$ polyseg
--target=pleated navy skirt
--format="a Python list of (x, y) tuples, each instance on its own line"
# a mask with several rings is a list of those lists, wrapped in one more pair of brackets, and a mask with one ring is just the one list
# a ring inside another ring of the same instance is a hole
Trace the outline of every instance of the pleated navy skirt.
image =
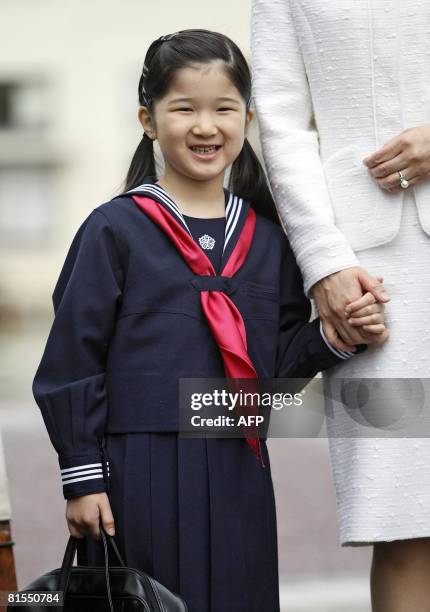
[[(190, 612), (279, 612), (279, 591), (275, 500), (266, 443), (262, 440), (262, 450), (266, 467), (262, 468), (244, 439), (197, 439), (181, 438), (175, 433), (107, 434), (106, 448), (110, 466), (110, 501), (115, 521), (117, 542), (128, 566), (143, 570), (185, 599)], [(103, 564), (102, 546), (99, 541), (88, 538), (78, 543), (78, 564)]]

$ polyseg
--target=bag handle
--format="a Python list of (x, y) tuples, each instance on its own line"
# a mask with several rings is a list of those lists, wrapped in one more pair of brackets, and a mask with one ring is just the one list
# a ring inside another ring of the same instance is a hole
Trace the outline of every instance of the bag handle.
[[(70, 536), (66, 548), (61, 568), (58, 586), (58, 590), (63, 591), (63, 605), (64, 607), (74, 559), (76, 553), (77, 543), (78, 539), (73, 536)], [(103, 545), (105, 573), (109, 607), (109, 612), (114, 612), (110, 586), (109, 567), (108, 543), (109, 541), (122, 567), (126, 567), (124, 561), (119, 551), (115, 538), (105, 532), (103, 525), (100, 518), (100, 534)]]

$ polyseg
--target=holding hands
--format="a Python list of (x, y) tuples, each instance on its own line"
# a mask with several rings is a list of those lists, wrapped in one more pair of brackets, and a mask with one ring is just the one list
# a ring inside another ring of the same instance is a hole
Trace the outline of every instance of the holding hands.
[(373, 277), (360, 267), (352, 267), (332, 274), (322, 279), (313, 286), (312, 292), (322, 323), (324, 333), (330, 344), (339, 350), (355, 352), (355, 344), (382, 344), (388, 337), (389, 333), (384, 324), (384, 304), (391, 299), (382, 284), (383, 279), (379, 277)]

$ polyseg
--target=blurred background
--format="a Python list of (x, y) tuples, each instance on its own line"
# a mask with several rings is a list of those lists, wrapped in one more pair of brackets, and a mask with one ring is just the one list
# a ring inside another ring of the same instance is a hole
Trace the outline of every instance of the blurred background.
[[(10, 517), (19, 589), (42, 573), (59, 566), (68, 536), (57, 460), (31, 392), (31, 383), (43, 350), (52, 319), (51, 294), (74, 233), (92, 209), (119, 193), (132, 155), (143, 133), (137, 119), (137, 86), (146, 49), (154, 38), (180, 29), (198, 27), (221, 31), (235, 40), (250, 59), (250, 0), (206, 2), (194, 0), (150, 2), (146, 0), (70, 0), (64, 3), (51, 0), (0, 0), (2, 35), (0, 59), (0, 405), (0, 521)], [(270, 444), (278, 517), (282, 609), (294, 612), (317, 610), (321, 612), (369, 612), (368, 580), (371, 552), (370, 547), (340, 548), (326, 438), (310, 439), (272, 439)], [(257, 121), (250, 132), (250, 141), (259, 150)]]

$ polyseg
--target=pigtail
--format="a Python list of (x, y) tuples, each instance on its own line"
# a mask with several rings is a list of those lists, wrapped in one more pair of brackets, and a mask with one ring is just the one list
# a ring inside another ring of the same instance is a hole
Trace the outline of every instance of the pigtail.
[(247, 138), (245, 138), (243, 147), (239, 155), (233, 163), (231, 170), (228, 187), (230, 191), (250, 201), (255, 212), (280, 225), (280, 221), (264, 170), (259, 160)]
[(132, 159), (125, 181), (124, 192), (126, 192), (142, 184), (145, 177), (150, 176), (156, 176), (154, 149), (153, 140), (146, 135), (145, 133), (137, 148)]

